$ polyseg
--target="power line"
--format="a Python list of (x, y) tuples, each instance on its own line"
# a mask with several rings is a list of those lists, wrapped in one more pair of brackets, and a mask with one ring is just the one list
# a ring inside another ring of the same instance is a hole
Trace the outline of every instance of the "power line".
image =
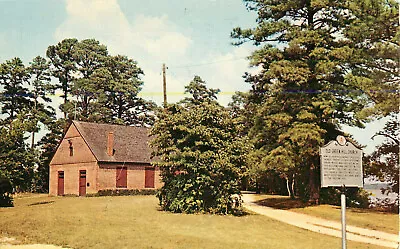
[(247, 57), (235, 57), (237, 58), (223, 60), (213, 61), (204, 63), (184, 65), (170, 66), (169, 67), (174, 69), (185, 68), (195, 67), (216, 64), (223, 62), (227, 62), (241, 60), (249, 58)]

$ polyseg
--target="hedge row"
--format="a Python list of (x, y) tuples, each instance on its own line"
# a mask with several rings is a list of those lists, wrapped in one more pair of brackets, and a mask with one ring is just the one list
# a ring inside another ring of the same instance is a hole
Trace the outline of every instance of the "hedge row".
[(92, 194), (88, 194), (85, 196), (89, 197), (108, 196), (122, 196), (141, 195), (154, 195), (156, 194), (158, 190), (156, 189), (108, 189), (104, 190), (99, 190), (98, 193)]

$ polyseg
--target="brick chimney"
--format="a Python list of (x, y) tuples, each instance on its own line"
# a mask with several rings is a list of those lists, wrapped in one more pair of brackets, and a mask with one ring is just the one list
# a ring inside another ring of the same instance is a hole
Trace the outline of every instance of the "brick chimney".
[(113, 156), (114, 152), (114, 134), (113, 132), (109, 132), (108, 134), (107, 145), (107, 152), (108, 156)]

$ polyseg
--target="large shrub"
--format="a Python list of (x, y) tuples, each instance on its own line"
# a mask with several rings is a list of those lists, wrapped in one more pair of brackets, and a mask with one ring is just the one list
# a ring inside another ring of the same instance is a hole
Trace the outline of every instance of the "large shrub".
[(206, 88), (204, 82), (197, 76), (186, 88), (186, 92), (191, 94), (192, 98), (187, 98), (178, 104), (170, 105), (158, 114), (159, 119), (152, 129), (152, 135), (156, 135), (151, 144), (155, 150), (154, 154), (159, 158), (157, 165), (161, 167), (161, 174), (164, 185), (159, 191), (158, 196), (162, 209), (173, 212), (194, 213), (198, 212), (221, 213), (233, 213), (238, 202), (232, 196), (240, 197), (239, 184), (239, 178), (244, 164), (245, 144), (238, 134), (237, 129), (227, 110), (215, 101), (217, 90)]

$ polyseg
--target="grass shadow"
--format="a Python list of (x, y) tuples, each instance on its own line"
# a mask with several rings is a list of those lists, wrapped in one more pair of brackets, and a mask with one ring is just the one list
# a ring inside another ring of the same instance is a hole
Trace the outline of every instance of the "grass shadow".
[(56, 201), (40, 201), (42, 202), (37, 202), (29, 204), (28, 206), (32, 206), (41, 205), (54, 203)]
[(299, 199), (281, 198), (282, 197), (278, 198), (270, 198), (257, 201), (255, 203), (262, 206), (265, 206), (273, 208), (287, 210), (297, 208), (304, 208), (309, 206), (313, 206), (314, 205), (303, 201)]
[(242, 217), (250, 215), (251, 215), (253, 214), (249, 212), (243, 208), (241, 208), (237, 210), (231, 215), (238, 217)]

